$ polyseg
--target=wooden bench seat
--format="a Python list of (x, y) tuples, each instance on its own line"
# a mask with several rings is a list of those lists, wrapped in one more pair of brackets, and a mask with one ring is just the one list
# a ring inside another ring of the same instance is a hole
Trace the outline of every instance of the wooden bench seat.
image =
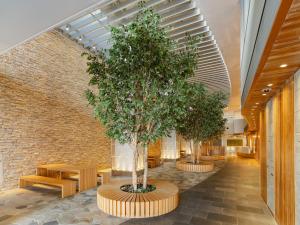
[(108, 184), (102, 185), (98, 188), (97, 195), (97, 204), (99, 208), (104, 212), (110, 215), (119, 217), (132, 218), (144, 218), (158, 216), (168, 213), (175, 209), (178, 205), (179, 201), (179, 190), (177, 186), (171, 183), (166, 181), (156, 180), (149, 180), (149, 184), (153, 184), (156, 188), (154, 191), (146, 193), (133, 193), (125, 192), (120, 189), (120, 186), (131, 183), (131, 180), (120, 180), (118, 181), (113, 181)]
[(112, 168), (108, 168), (102, 169), (104, 168), (98, 168), (97, 172), (97, 176), (101, 179), (101, 184), (105, 184), (110, 182), (111, 174), (112, 174), (111, 169)]
[(157, 167), (161, 165), (161, 161), (160, 156), (148, 156), (148, 167), (151, 168)]
[(69, 180), (63, 179), (59, 179), (48, 177), (33, 175), (29, 175), (27, 176), (21, 176), (19, 180), (19, 187), (21, 188), (35, 184), (41, 184), (58, 187), (61, 188), (61, 196), (62, 198), (73, 195), (76, 193), (76, 181)]

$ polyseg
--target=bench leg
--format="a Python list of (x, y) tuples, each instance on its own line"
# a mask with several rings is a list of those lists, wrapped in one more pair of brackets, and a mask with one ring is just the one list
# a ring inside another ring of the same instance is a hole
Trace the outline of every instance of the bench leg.
[(64, 198), (65, 197), (74, 195), (76, 192), (76, 182), (74, 182), (70, 184), (64, 184), (62, 187), (62, 196), (60, 197)]

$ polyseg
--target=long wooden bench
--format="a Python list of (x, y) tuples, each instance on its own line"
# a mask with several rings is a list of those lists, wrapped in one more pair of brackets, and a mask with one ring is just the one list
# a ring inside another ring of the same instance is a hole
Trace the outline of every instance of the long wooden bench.
[(58, 187), (61, 188), (61, 196), (62, 198), (73, 195), (76, 193), (76, 181), (69, 180), (63, 179), (59, 179), (48, 177), (33, 175), (29, 175), (27, 176), (21, 176), (19, 180), (19, 187), (21, 188), (35, 184), (41, 184)]

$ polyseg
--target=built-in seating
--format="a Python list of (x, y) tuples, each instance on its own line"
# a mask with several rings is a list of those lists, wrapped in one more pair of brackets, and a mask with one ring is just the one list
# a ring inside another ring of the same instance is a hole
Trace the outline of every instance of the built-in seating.
[(161, 160), (160, 156), (148, 156), (148, 166), (149, 168), (153, 168), (157, 167), (161, 165)]
[(101, 185), (102, 184), (106, 184), (110, 182), (111, 175), (112, 175), (111, 167), (110, 165), (102, 164), (97, 167), (97, 176), (100, 180)]
[(30, 175), (26, 176), (21, 176), (19, 180), (19, 186), (20, 188), (33, 185), (34, 184), (40, 184), (52, 186), (61, 188), (61, 196), (62, 198), (73, 195), (76, 193), (76, 181), (64, 179), (58, 179), (50, 177), (39, 176), (35, 175)]

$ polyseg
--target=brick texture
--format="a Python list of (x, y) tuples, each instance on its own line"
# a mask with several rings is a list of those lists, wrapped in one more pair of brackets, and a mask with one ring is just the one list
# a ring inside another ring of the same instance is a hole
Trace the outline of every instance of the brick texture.
[(44, 163), (57, 163), (62, 162), (73, 163), (84, 162), (101, 164), (111, 162), (111, 141), (106, 137), (104, 128), (94, 119), (91, 108), (87, 104), (84, 94), (89, 78), (86, 72), (86, 61), (80, 54), (85, 50), (76, 43), (55, 30), (43, 34), (34, 39), (19, 46), (0, 56), (0, 154), (3, 158), (3, 181), (0, 185), (0, 190), (5, 190), (17, 187), (19, 175), (33, 174), (37, 165)]

